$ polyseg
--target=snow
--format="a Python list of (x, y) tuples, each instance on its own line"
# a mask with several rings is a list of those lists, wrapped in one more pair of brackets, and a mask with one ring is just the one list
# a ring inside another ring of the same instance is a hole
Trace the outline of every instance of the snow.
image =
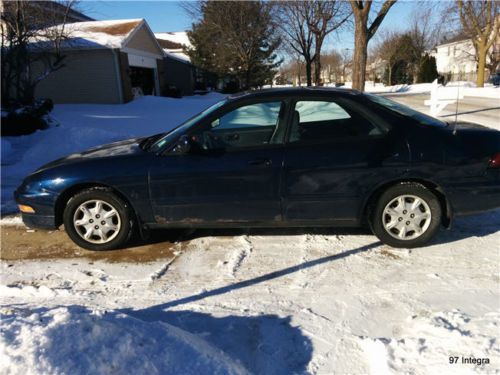
[[(82, 258), (65, 260), (3, 262), (0, 295), (3, 328), (0, 334), (1, 372), (6, 373), (68, 373), (122, 373), (131, 368), (139, 374), (157, 369), (158, 373), (199, 373), (196, 365), (208, 367), (203, 373), (256, 373), (275, 374), (298, 373), (362, 373), (366, 374), (493, 373), (500, 367), (500, 349), (496, 341), (500, 323), (498, 266), (500, 258), (500, 211), (458, 220), (453, 231), (444, 231), (427, 247), (413, 250), (393, 249), (381, 244), (374, 236), (355, 231), (310, 230), (305, 234), (299, 229), (282, 231), (270, 230), (238, 231), (231, 233), (201, 232), (177, 244), (177, 256), (150, 263), (110, 263)], [(449, 356), (488, 358), (490, 363), (480, 366), (459, 364), (449, 365)], [(171, 367), (169, 359), (179, 366), (193, 367)]]
[[(187, 48), (192, 48), (192, 45), (186, 32), (162, 32), (160, 33), (156, 33), (154, 34), (156, 38), (162, 40), (166, 40), (180, 45)], [(164, 48), (163, 50), (165, 54), (174, 59), (178, 60), (182, 62), (191, 62), (190, 57), (186, 54), (182, 48), (176, 49), (172, 49)]]
[(57, 104), (50, 116), (60, 125), (43, 131), (38, 131), (30, 135), (15, 137), (2, 137), (2, 213), (14, 212), (16, 208), (13, 198), (13, 192), (26, 176), (34, 171), (44, 164), (69, 154), (81, 151), (97, 145), (139, 136), (147, 136), (167, 131), (216, 102), (222, 99), (222, 95), (215, 93), (200, 96), (195, 96), (178, 99), (149, 96), (145, 96), (123, 105), (79, 104)]
[(246, 374), (245, 369), (231, 359), (219, 349), (213, 347), (201, 338), (166, 323), (149, 323), (124, 314), (80, 307), (57, 307), (32, 309), (16, 307), (2, 310), (3, 333), (0, 342), (0, 351), (3, 359), (0, 365), (0, 371), (5, 374), (104, 374), (129, 374), (132, 368), (135, 374), (177, 374), (181, 373)]
[[(386, 86), (381, 83), (375, 83), (368, 81), (365, 86), (365, 91), (372, 93), (398, 93), (402, 95), (407, 94), (430, 93), (432, 84), (428, 83), (413, 84), (411, 85), (403, 84), (390, 86)], [(500, 100), (500, 87), (488, 83), (482, 88), (478, 88), (474, 83), (466, 81), (460, 81), (456, 82), (450, 82), (444, 87), (458, 87), (461, 93), (466, 96), (490, 98)], [(345, 86), (340, 87), (342, 88), (352, 88), (352, 82), (346, 82)]]
[(63, 48), (122, 48), (125, 42), (132, 31), (144, 21), (143, 19), (123, 19), (121, 20), (107, 20), (70, 23), (62, 25), (58, 25), (42, 30), (39, 36), (35, 36), (31, 41), (33, 43), (41, 43), (42, 47), (47, 40), (43, 35), (54, 35), (55, 32), (66, 36), (65, 40), (61, 44)]
[(174, 59), (178, 60), (182, 62), (191, 62), (191, 60), (189, 56), (183, 52), (180, 52), (176, 50), (163, 49), (166, 55)]
[(167, 40), (187, 47), (191, 49), (192, 45), (187, 34), (187, 32), (183, 31), (180, 32), (165, 32), (155, 33), (155, 38), (160, 39)]

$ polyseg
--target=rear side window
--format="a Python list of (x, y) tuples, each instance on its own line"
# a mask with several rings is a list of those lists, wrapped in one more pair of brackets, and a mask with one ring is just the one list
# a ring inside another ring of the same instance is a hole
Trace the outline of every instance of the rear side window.
[(327, 121), (348, 119), (352, 117), (342, 108), (337, 104), (333, 102), (317, 101), (301, 101), (296, 103), (295, 110), (299, 112), (300, 116), (300, 123), (318, 122), (322, 122), (326, 123)]
[(381, 130), (361, 115), (341, 104), (333, 101), (309, 100), (296, 102), (294, 111), (292, 115), (292, 120), (290, 136), (290, 142), (297, 142), (320, 141), (353, 137), (357, 137), (374, 136), (384, 134)]

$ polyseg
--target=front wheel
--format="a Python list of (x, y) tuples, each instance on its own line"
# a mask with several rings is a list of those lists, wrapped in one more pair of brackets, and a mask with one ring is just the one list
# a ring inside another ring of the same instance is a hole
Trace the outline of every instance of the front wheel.
[(78, 245), (83, 248), (91, 250), (111, 250), (122, 246), (131, 238), (133, 223), (130, 207), (123, 200), (112, 193), (109, 189), (101, 188), (92, 188), (83, 191), (77, 194), (69, 200), (65, 209), (63, 218), (65, 229), (70, 238)]
[(442, 212), (440, 203), (435, 195), (429, 190), (422, 185), (415, 183), (407, 183), (393, 186), (387, 189), (380, 197), (372, 213), (371, 218), (372, 229), (375, 235), (383, 242), (393, 247), (412, 248), (421, 246), (428, 242), (436, 233), (439, 229)]

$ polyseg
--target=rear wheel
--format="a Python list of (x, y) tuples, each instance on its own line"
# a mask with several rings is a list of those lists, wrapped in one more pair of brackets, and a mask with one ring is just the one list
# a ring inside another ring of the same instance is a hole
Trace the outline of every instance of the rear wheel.
[(442, 213), (439, 201), (433, 193), (422, 185), (415, 183), (403, 183), (389, 188), (381, 195), (372, 213), (371, 218), (372, 229), (375, 235), (383, 242), (394, 247), (412, 248), (421, 246), (428, 242), (435, 234), (439, 229)]
[(69, 200), (65, 209), (63, 218), (65, 229), (71, 239), (78, 245), (86, 249), (95, 250), (110, 250), (123, 246), (131, 237), (133, 225), (131, 210), (127, 203), (113, 193), (110, 189), (100, 188), (92, 188), (83, 191), (77, 194)]

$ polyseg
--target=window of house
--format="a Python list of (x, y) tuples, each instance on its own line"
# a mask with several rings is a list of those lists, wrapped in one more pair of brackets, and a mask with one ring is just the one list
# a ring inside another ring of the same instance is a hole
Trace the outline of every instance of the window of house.
[(290, 133), (290, 142), (313, 141), (351, 137), (378, 135), (382, 134), (382, 131), (360, 115), (332, 101), (324, 101), (311, 100), (307, 101), (297, 101), (292, 117), (292, 121)]

